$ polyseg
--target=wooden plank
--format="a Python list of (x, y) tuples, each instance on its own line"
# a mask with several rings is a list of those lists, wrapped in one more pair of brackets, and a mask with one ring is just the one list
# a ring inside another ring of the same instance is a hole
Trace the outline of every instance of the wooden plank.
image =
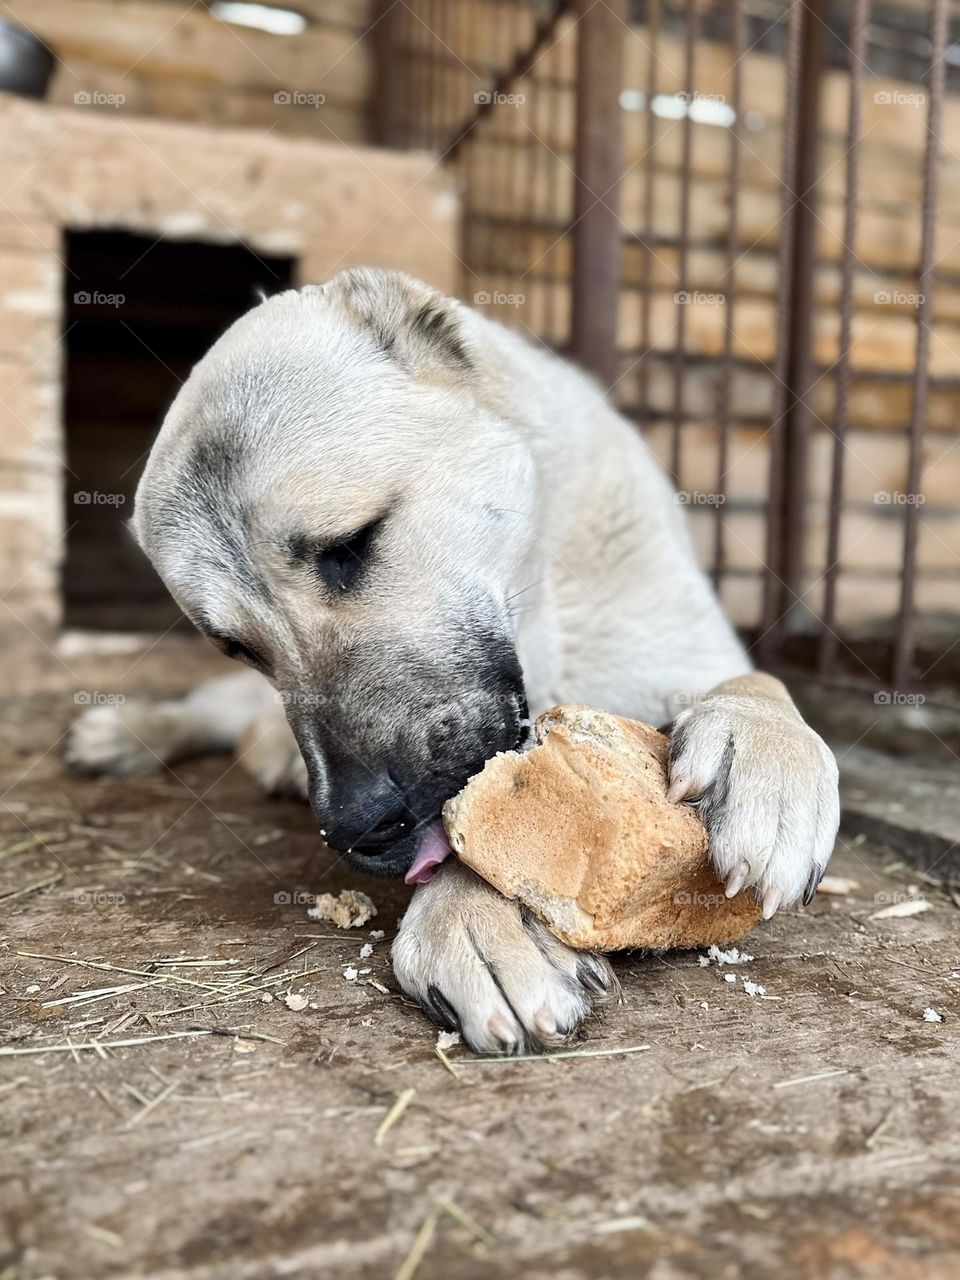
[[(304, 102), (276, 103), (273, 94), (254, 88), (215, 85), (207, 81), (171, 76), (155, 77), (136, 70), (123, 78), (124, 104), (119, 110), (106, 106), (85, 108), (123, 119), (133, 116), (151, 115), (173, 120), (193, 121), (206, 125), (244, 126), (353, 145), (367, 141), (367, 122), (361, 106), (328, 101), (316, 108)], [(89, 95), (110, 95), (116, 91), (117, 76), (114, 68), (76, 56), (68, 68), (60, 64), (52, 79), (47, 102), (72, 109), (79, 83)]]
[[(220, 22), (202, 5), (184, 6), (168, 0), (126, 0), (120, 8), (111, 0), (10, 0), (5, 9), (6, 16), (22, 22), (52, 46), (68, 69), (74, 58), (101, 65), (115, 72), (112, 92), (123, 93), (125, 78), (135, 70), (142, 76), (160, 76), (276, 91), (323, 93), (332, 102), (363, 105), (370, 85), (368, 48), (350, 31), (313, 26), (293, 40)], [(75, 91), (86, 88), (78, 82)]]

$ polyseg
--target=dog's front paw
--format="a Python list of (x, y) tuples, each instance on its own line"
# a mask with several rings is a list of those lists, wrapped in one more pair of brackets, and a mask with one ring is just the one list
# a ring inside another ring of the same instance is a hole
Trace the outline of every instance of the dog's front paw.
[(763, 905), (763, 917), (770, 918), (779, 907), (801, 898), (811, 901), (832, 852), (839, 823), (838, 769), (833, 755), (821, 738), (808, 727), (788, 699), (751, 697), (725, 693), (711, 696), (676, 718), (671, 735), (669, 799), (676, 801), (686, 799), (696, 805), (710, 835), (710, 856), (729, 897), (746, 887), (754, 887)]
[(259, 716), (240, 738), (237, 746), (239, 758), (246, 771), (252, 775), (265, 795), (281, 798), (306, 799), (308, 792), (307, 769), (293, 733), (282, 713), (271, 707)]
[(158, 771), (170, 759), (179, 740), (179, 733), (176, 714), (160, 705), (132, 701), (113, 706), (97, 706), (84, 711), (71, 725), (66, 739), (65, 758), (69, 766), (80, 774), (140, 775)]
[(459, 1028), (469, 1046), (477, 1052), (515, 1054), (556, 1044), (575, 1031), (595, 1005), (611, 995), (617, 984), (606, 960), (589, 953), (575, 951), (558, 941), (543, 927), (461, 865), (450, 859), (428, 884), (419, 887), (400, 926), (392, 951), (394, 971), (403, 990), (420, 1003), (435, 1022), (449, 1029)]

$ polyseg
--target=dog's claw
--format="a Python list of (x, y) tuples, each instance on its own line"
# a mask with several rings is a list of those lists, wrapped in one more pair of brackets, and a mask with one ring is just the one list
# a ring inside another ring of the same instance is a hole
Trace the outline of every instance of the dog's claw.
[(803, 897), (803, 902), (804, 906), (808, 906), (813, 900), (827, 868), (823, 867), (815, 866), (812, 871), (806, 886)]
[(774, 888), (769, 888), (763, 898), (763, 903), (762, 912), (764, 920), (769, 920), (774, 915), (781, 904), (783, 896), (782, 892), (778, 889)]
[(667, 793), (667, 799), (669, 803), (677, 803), (691, 793), (694, 787), (692, 780), (681, 777), (675, 777), (670, 786)]
[(749, 873), (749, 863), (745, 860), (741, 860), (734, 868), (727, 880), (725, 890), (725, 896), (729, 899), (737, 895), (743, 887)]

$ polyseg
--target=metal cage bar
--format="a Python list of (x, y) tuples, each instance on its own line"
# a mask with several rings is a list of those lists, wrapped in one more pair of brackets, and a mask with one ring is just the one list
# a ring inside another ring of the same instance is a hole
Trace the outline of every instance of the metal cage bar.
[[(728, 220), (724, 277), (724, 333), (717, 417), (718, 436), (717, 441), (716, 495), (725, 500), (729, 462), (729, 443), (732, 406), (733, 346), (736, 318), (736, 272), (739, 235), (739, 196), (741, 148), (740, 134), (742, 110), (742, 64), (746, 35), (743, 0), (732, 0), (730, 51), (731, 60), (731, 106), (734, 114), (729, 133)], [(712, 577), (717, 590), (721, 590), (726, 558), (725, 525), (719, 512), (714, 520), (713, 561)]]
[(624, 32), (626, 27), (626, 0), (577, 0), (577, 51), (573, 292), (571, 354), (606, 387), (612, 387), (617, 378), (617, 313), (621, 282), (621, 226), (618, 214), (618, 191), (623, 165), (622, 131), (620, 98)]
[(686, 329), (690, 227), (690, 198), (692, 155), (692, 107), (695, 88), (696, 47), (699, 15), (696, 0), (686, 0), (684, 28), (683, 88), (686, 106), (682, 123), (679, 242), (677, 268), (676, 320), (672, 375), (672, 408), (673, 418), (670, 453), (670, 471), (675, 484), (679, 486), (681, 469), (681, 437), (684, 415), (684, 376), (686, 365), (685, 335)]
[(853, 0), (851, 15), (850, 58), (850, 78), (845, 167), (845, 201), (841, 282), (839, 351), (836, 366), (836, 400), (834, 417), (824, 589), (818, 659), (820, 674), (828, 675), (834, 671), (839, 637), (836, 630), (837, 577), (839, 566), (851, 368), (850, 359), (854, 302), (855, 251), (859, 210), (860, 144), (862, 132), (862, 98), (865, 70), (866, 32), (871, 0)]
[[(945, 114), (948, 0), (930, 0), (927, 110), (924, 157), (914, 368), (909, 371), (863, 359), (863, 286), (872, 271), (897, 275), (871, 245), (878, 195), (865, 104), (870, 78), (920, 80), (921, 24), (911, 3), (827, 5), (826, 0), (730, 0), (726, 7), (692, 0), (620, 0), (615, 5), (578, 0), (382, 0), (376, 43), (383, 49), (374, 136), (392, 146), (429, 146), (461, 179), (465, 292), (494, 292), (508, 282), (520, 291), (517, 305), (490, 313), (578, 360), (608, 387), (621, 382), (618, 398), (673, 472), (712, 477), (715, 510), (696, 512), (704, 560), (718, 588), (747, 614), (757, 585), (763, 599), (744, 627), (767, 666), (797, 661), (838, 682), (859, 668), (874, 682), (892, 663), (896, 685), (905, 688), (927, 643), (916, 606), (946, 597), (920, 543), (920, 512), (913, 502), (904, 508), (902, 558), (876, 575), (900, 573), (881, 640), (854, 629), (847, 590), (865, 592), (862, 562), (844, 560), (846, 521), (864, 502), (861, 468), (851, 468), (848, 435), (878, 428), (861, 414), (872, 389), (886, 385), (908, 394), (908, 489), (921, 485), (925, 432), (948, 429), (943, 396), (960, 390), (960, 377), (931, 364), (932, 296), (935, 276), (938, 140)], [(762, 514), (763, 564), (758, 574), (744, 558), (732, 519), (755, 520), (756, 498), (739, 486), (739, 461), (756, 446), (769, 450)], [(697, 90), (700, 77), (717, 84), (720, 45), (729, 50), (729, 111), (711, 152)], [(832, 181), (824, 186), (825, 249), (818, 260), (818, 147), (842, 140), (845, 207), (838, 211)], [(767, 296), (761, 282), (771, 257), (776, 264), (775, 313), (770, 355), (754, 355), (746, 336)], [(752, 58), (783, 61), (785, 96), (755, 123), (759, 79), (747, 79)], [(706, 270), (715, 271), (724, 328), (694, 307), (667, 306), (669, 293), (699, 287)], [(835, 134), (817, 108), (825, 69), (849, 76), (849, 102)], [(756, 236), (756, 177), (777, 167), (781, 194), (777, 225)], [(806, 455), (827, 443), (829, 467), (822, 535), (807, 517), (820, 514)], [(828, 326), (814, 339), (834, 270), (839, 278), (839, 335), (834, 350)], [(778, 161), (768, 161), (751, 133), (781, 129)], [(621, 56), (631, 23), (638, 43), (628, 64), (637, 80), (621, 81)], [(495, 111), (499, 96), (519, 91), (528, 99), (522, 113)], [(690, 427), (699, 423), (716, 459), (689, 450)], [(630, 120), (631, 164), (626, 157), (624, 119)], [(892, 408), (880, 425), (897, 426)]]
[[(921, 225), (922, 233), (918, 284), (919, 298), (916, 319), (916, 349), (913, 382), (913, 402), (910, 428), (907, 494), (917, 496), (921, 486), (923, 436), (926, 420), (929, 373), (930, 324), (936, 267), (935, 254), (936, 219), (939, 191), (939, 162), (942, 130), (948, 12), (948, 0), (933, 0), (931, 15), (931, 61), (928, 77), (929, 99), (926, 128)], [(919, 504), (912, 500), (905, 507), (901, 598), (895, 636), (892, 674), (895, 688), (905, 688), (911, 682), (915, 640), (914, 608)]]

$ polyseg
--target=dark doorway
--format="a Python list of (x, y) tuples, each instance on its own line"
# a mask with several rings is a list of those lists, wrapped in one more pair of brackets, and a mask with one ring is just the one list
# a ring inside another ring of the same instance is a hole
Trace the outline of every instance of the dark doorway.
[(62, 584), (65, 625), (89, 629), (161, 631), (176, 623), (181, 614), (123, 524), (131, 513), (134, 493), (150, 446), (166, 410), (189, 371), (226, 327), (255, 303), (260, 289), (271, 294), (292, 284), (294, 258), (263, 258), (245, 246), (149, 239), (119, 231), (68, 232), (65, 244), (65, 318), (66, 548)]

